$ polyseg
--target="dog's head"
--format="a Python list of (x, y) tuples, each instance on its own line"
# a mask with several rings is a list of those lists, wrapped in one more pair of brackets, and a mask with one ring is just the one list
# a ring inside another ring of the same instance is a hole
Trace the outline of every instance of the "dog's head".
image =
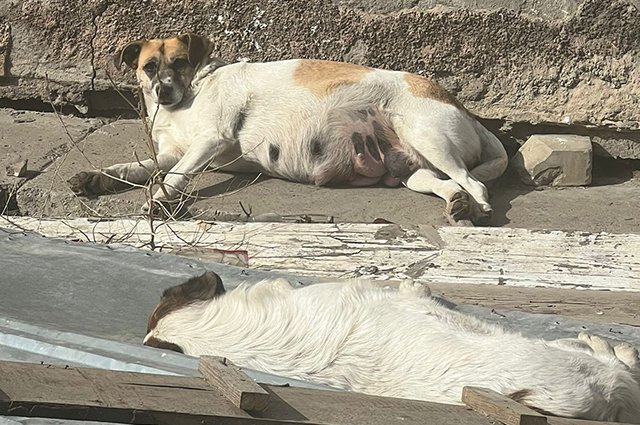
[(153, 99), (155, 103), (166, 106), (173, 106), (179, 104), (186, 94), (197, 71), (207, 63), (213, 47), (211, 42), (205, 37), (189, 33), (166, 39), (138, 40), (130, 43), (117, 53), (114, 59), (115, 66), (119, 69), (123, 63), (136, 71), (137, 78), (143, 91)]
[(180, 343), (179, 337), (192, 327), (194, 323), (185, 323), (179, 321), (166, 320), (171, 314), (186, 308), (195, 303), (210, 301), (224, 294), (225, 289), (219, 276), (215, 273), (208, 271), (202, 275), (195, 277), (180, 285), (166, 289), (163, 294), (160, 301), (149, 318), (146, 337), (144, 339), (144, 345), (167, 349), (179, 352), (184, 352), (183, 347), (175, 343)]

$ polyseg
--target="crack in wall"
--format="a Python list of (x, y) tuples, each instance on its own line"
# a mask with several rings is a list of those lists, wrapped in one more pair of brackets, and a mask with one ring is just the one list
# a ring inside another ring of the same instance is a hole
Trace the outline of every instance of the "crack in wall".
[(109, 5), (109, 1), (100, 1), (94, 10), (92, 10), (92, 17), (91, 19), (93, 32), (91, 37), (90, 44), (90, 61), (92, 69), (91, 84), (91, 90), (95, 92), (95, 81), (97, 77), (97, 71), (95, 62), (96, 56), (94, 43), (98, 33), (98, 27), (97, 20), (106, 10)]

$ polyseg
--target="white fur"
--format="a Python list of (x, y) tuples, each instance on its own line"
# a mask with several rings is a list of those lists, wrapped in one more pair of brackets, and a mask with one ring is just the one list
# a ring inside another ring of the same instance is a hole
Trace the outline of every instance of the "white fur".
[(177, 344), (188, 354), (224, 356), (241, 366), (370, 394), (417, 399), (447, 403), (459, 403), (463, 386), (487, 387), (506, 395), (521, 390), (531, 391), (523, 403), (556, 415), (589, 419), (640, 423), (640, 373), (637, 349), (623, 343), (613, 349), (601, 338), (583, 334), (580, 338), (548, 342), (540, 339), (528, 338), (447, 308), (429, 296), (428, 290), (405, 282), (396, 290), (374, 286), (367, 282), (318, 284), (295, 290), (284, 280), (258, 282), (254, 287), (242, 286), (210, 301), (199, 302), (171, 313), (160, 320), (147, 336)]
[[(359, 109), (372, 107), (380, 114), (378, 121), (386, 121), (396, 133), (405, 152), (418, 168), (414, 174), (401, 182), (414, 191), (436, 194), (452, 204), (455, 194), (468, 193), (475, 204), (470, 207), (468, 195), (464, 205), (475, 216), (480, 217), (492, 211), (483, 182), (497, 178), (505, 171), (508, 157), (500, 141), (464, 109), (452, 104), (429, 98), (416, 97), (411, 93), (403, 71), (371, 70), (359, 83), (338, 87), (326, 96), (316, 96), (307, 88), (296, 83), (294, 73), (301, 59), (267, 63), (236, 63), (218, 68), (205, 64), (196, 74), (190, 91), (181, 105), (167, 107), (156, 103), (152, 92), (145, 91), (145, 101), (158, 153), (157, 158), (160, 169), (166, 173), (164, 189), (158, 189), (152, 196), (157, 201), (173, 200), (181, 195), (193, 176), (208, 167), (245, 172), (257, 171), (299, 182), (320, 184), (341, 183), (360, 185), (377, 183), (377, 179), (361, 178), (352, 175), (354, 150), (351, 140), (353, 119), (348, 114)], [(153, 160), (114, 165), (103, 170), (108, 174), (133, 183), (145, 183), (154, 167)], [(317, 140), (323, 144), (324, 157), (320, 163), (310, 158), (310, 144)], [(273, 143), (280, 147), (280, 160), (270, 161), (269, 148)], [(236, 133), (240, 119), (242, 123), (240, 131)], [(144, 72), (140, 71), (138, 77), (144, 79)]]

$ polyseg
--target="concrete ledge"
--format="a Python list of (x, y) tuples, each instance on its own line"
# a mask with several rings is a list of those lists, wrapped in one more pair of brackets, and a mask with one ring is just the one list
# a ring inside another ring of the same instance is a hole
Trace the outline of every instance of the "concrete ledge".
[[(413, 71), (437, 78), (475, 113), (510, 123), (518, 122), (605, 127), (626, 132), (609, 137), (623, 143), (640, 143), (640, 76), (638, 34), (640, 30), (640, 13), (630, 0), (569, 0), (560, 7), (551, 0), (536, 2), (536, 8), (517, 1), (503, 0), (489, 2), (487, 9), (479, 9), (470, 1), (404, 1), (355, 0), (335, 2), (232, 0), (130, 2), (123, 0), (88, 2), (76, 0), (52, 3), (42, 0), (7, 2), (0, 9), (0, 54), (4, 64), (0, 79), (0, 99), (35, 99), (76, 106), (80, 111), (94, 113), (124, 107), (111, 92), (106, 76), (107, 69), (122, 83), (132, 84), (132, 74), (123, 79), (109, 64), (111, 55), (128, 40), (192, 31), (210, 35), (216, 46), (214, 53), (229, 61), (244, 59), (257, 61), (304, 57), (344, 60), (378, 67)], [(45, 73), (50, 81), (47, 88)]]

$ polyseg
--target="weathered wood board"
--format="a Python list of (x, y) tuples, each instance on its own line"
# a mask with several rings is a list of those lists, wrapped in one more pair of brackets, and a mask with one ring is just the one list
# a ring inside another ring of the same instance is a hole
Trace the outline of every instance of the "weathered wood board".
[(511, 286), (455, 284), (447, 283), (431, 283), (429, 285), (433, 294), (440, 296), (457, 304), (478, 305), (499, 311), (508, 310), (515, 310), (529, 313), (562, 315), (577, 320), (595, 323), (620, 324), (640, 327), (640, 292), (616, 291), (589, 291), (568, 289), (519, 287)]
[(505, 425), (547, 425), (547, 419), (546, 417), (507, 397), (494, 391), (483, 388), (471, 387), (463, 387), (462, 401), (474, 410), (491, 418), (499, 420)]
[(268, 393), (252, 380), (237, 367), (230, 362), (223, 358), (208, 356), (204, 356), (199, 358), (199, 370), (207, 382), (222, 391), (223, 395), (235, 406), (246, 411), (263, 411), (267, 407), (270, 397)]
[(159, 250), (183, 250), (194, 245), (206, 259), (206, 252), (247, 251), (250, 267), (331, 278), (347, 278), (363, 276), (378, 279), (400, 279), (411, 277), (424, 282), (497, 285), (517, 287), (536, 287), (578, 289), (640, 291), (640, 234), (619, 234), (553, 231), (534, 231), (524, 229), (408, 226), (352, 223), (330, 224), (187, 222), (154, 222), (153, 228), (144, 220), (121, 219), (109, 221), (91, 221), (87, 219), (38, 219), (26, 217), (10, 217), (0, 222), (1, 226), (40, 232), (46, 236), (149, 247), (151, 240)]
[(405, 425), (488, 425), (496, 423), (461, 406), (370, 396), (360, 394), (262, 385), (270, 394), (268, 408), (253, 416), (235, 406), (218, 390), (201, 377), (177, 377), (81, 368), (70, 368), (11, 362), (0, 362), (0, 414), (68, 419), (105, 421), (138, 424), (187, 424), (248, 425), (321, 424), (344, 425), (386, 425), (400, 422)]

